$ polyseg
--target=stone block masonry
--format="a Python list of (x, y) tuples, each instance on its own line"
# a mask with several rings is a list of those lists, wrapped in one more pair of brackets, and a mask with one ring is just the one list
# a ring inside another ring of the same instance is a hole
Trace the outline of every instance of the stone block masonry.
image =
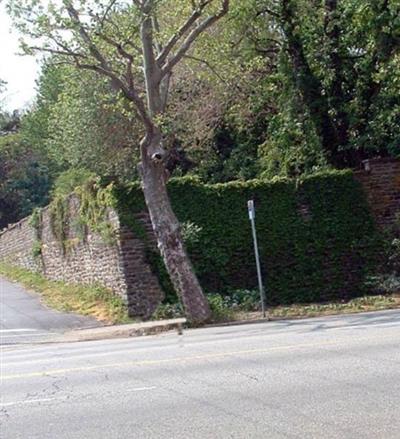
[(355, 172), (355, 177), (362, 185), (366, 194), (371, 211), (379, 227), (383, 229), (392, 225), (396, 219), (396, 215), (400, 214), (400, 160), (388, 158), (382, 159), (371, 159), (364, 162), (364, 170)]
[(35, 229), (30, 224), (30, 218), (28, 217), (15, 224), (11, 225), (0, 234), (0, 260), (6, 260), (15, 265), (26, 269), (30, 271), (41, 272), (42, 268), (40, 258), (35, 257), (33, 250), (37, 241), (37, 235)]
[(112, 243), (105, 243), (99, 234), (87, 232), (83, 240), (73, 226), (79, 206), (79, 201), (74, 197), (70, 197), (68, 203), (70, 220), (66, 227), (64, 248), (52, 232), (49, 208), (42, 209), (40, 233), (41, 253), (34, 252), (38, 242), (37, 231), (30, 223), (29, 219), (25, 219), (16, 224), (11, 226), (0, 234), (0, 259), (29, 270), (41, 273), (48, 279), (81, 284), (99, 284), (107, 288), (124, 299), (128, 306), (129, 314), (134, 317), (149, 318), (164, 298), (164, 294), (155, 275), (152, 271), (146, 259), (146, 249), (144, 243), (138, 238), (126, 226), (121, 226), (117, 214), (110, 208), (107, 214), (109, 222), (115, 231), (115, 238)]

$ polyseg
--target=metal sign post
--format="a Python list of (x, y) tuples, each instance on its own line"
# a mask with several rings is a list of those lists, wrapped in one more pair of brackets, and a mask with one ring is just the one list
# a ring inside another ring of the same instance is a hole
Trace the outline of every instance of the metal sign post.
[(266, 299), (262, 279), (260, 262), (257, 238), (255, 223), (255, 208), (253, 200), (248, 200), (248, 208), (249, 218), (251, 222), (252, 232), (253, 236), (254, 248), (256, 262), (258, 281), (262, 311), (263, 317), (266, 317), (266, 303), (265, 305)]

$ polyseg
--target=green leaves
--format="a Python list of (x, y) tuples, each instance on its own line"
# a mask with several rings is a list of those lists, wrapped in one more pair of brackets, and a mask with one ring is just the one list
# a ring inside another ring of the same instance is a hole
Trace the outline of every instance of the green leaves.
[(48, 194), (51, 184), (46, 159), (41, 152), (34, 149), (22, 139), (19, 134), (10, 134), (0, 137), (0, 229), (30, 214), (33, 208), (37, 206), (43, 206), (48, 200)]
[[(375, 227), (362, 190), (349, 171), (331, 171), (304, 178), (300, 181), (284, 180), (272, 183), (264, 180), (255, 180), (213, 185), (204, 184), (195, 179), (187, 178), (171, 180), (168, 188), (174, 210), (184, 227), (187, 247), (203, 287), (208, 292), (228, 292), (239, 289), (253, 289), (257, 283), (250, 226), (246, 207), (248, 199), (254, 199), (256, 204), (256, 221), (262, 266), (270, 304), (299, 303), (347, 298), (362, 294), (365, 277), (374, 272), (377, 256), (381, 248), (381, 242)], [(113, 191), (118, 200), (117, 208), (126, 224), (137, 234), (132, 218), (144, 209), (142, 192), (137, 185), (126, 188), (120, 187)], [(166, 274), (155, 263), (155, 268), (166, 286)]]

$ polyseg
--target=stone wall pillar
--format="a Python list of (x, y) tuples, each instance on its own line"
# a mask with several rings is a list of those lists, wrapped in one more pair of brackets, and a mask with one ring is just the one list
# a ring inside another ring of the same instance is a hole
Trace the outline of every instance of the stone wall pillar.
[(371, 211), (379, 227), (384, 228), (391, 226), (395, 222), (396, 215), (400, 214), (400, 161), (393, 158), (378, 158), (364, 161), (364, 170), (354, 172), (355, 177), (362, 185), (366, 194)]

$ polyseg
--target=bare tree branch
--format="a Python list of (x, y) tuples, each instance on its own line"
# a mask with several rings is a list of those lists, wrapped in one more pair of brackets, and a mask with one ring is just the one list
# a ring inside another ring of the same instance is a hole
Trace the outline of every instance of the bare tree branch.
[(184, 24), (170, 39), (165, 46), (157, 58), (157, 61), (161, 67), (168, 56), (175, 46), (179, 41), (191, 28), (196, 22), (201, 15), (202, 11), (206, 6), (210, 2), (205, 2), (199, 7), (193, 6), (193, 12), (191, 16), (187, 20)]
[(125, 50), (122, 45), (111, 38), (107, 36), (102, 33), (96, 33), (96, 35), (108, 44), (117, 50), (117, 51), (121, 56), (130, 61), (134, 60), (134, 56), (130, 53)]
[(266, 13), (280, 20), (281, 16), (279, 13), (272, 10), (266, 7), (264, 7), (264, 8), (258, 11), (257, 11), (256, 15), (257, 17), (265, 14)]
[(165, 111), (167, 105), (169, 92), (170, 84), (172, 73), (170, 72), (162, 79), (161, 84), (161, 107), (162, 111)]
[[(155, 15), (153, 15), (152, 19), (152, 23), (154, 31), (158, 34), (160, 33), (160, 28), (157, 16)], [(154, 44), (158, 55), (162, 50), (162, 47), (159, 41), (155, 39)]]
[(154, 126), (152, 121), (147, 112), (144, 103), (136, 89), (128, 87), (112, 69), (93, 41), (80, 20), (78, 12), (74, 8), (70, 2), (67, 7), (67, 10), (72, 20), (83, 40), (88, 47), (91, 54), (99, 63), (101, 65), (85, 64), (77, 64), (78, 67), (96, 71), (108, 77), (112, 80), (114, 85), (120, 89), (127, 99), (131, 100), (136, 106), (137, 112), (147, 129), (152, 130)]
[(182, 44), (173, 57), (168, 60), (162, 69), (162, 75), (164, 75), (172, 70), (172, 69), (186, 54), (191, 47), (193, 43), (197, 38), (203, 32), (210, 27), (227, 13), (229, 8), (229, 0), (223, 0), (220, 11), (217, 14), (209, 16), (196, 26), (188, 35)]
[(184, 58), (190, 59), (197, 62), (205, 65), (221, 82), (226, 83), (228, 82), (217, 72), (217, 71), (214, 66), (206, 60), (196, 57), (192, 55), (184, 55)]
[(73, 51), (48, 48), (41, 47), (35, 46), (30, 46), (29, 49), (34, 51), (50, 53), (54, 55), (58, 55), (67, 56), (71, 57), (76, 58), (86, 59), (86, 56), (80, 53), (73, 52)]
[(103, 25), (104, 22), (107, 18), (110, 11), (117, 1), (118, 0), (111, 0), (109, 4), (106, 9), (102, 15), (102, 18), (99, 19), (100, 24)]
[(73, 23), (76, 27), (81, 37), (87, 46), (89, 50), (92, 55), (101, 65), (104, 70), (111, 70), (106, 60), (97, 47), (93, 42), (91, 38), (87, 32), (84, 26), (80, 20), (79, 15), (75, 8), (74, 8), (70, 2), (67, 6), (67, 11)]

